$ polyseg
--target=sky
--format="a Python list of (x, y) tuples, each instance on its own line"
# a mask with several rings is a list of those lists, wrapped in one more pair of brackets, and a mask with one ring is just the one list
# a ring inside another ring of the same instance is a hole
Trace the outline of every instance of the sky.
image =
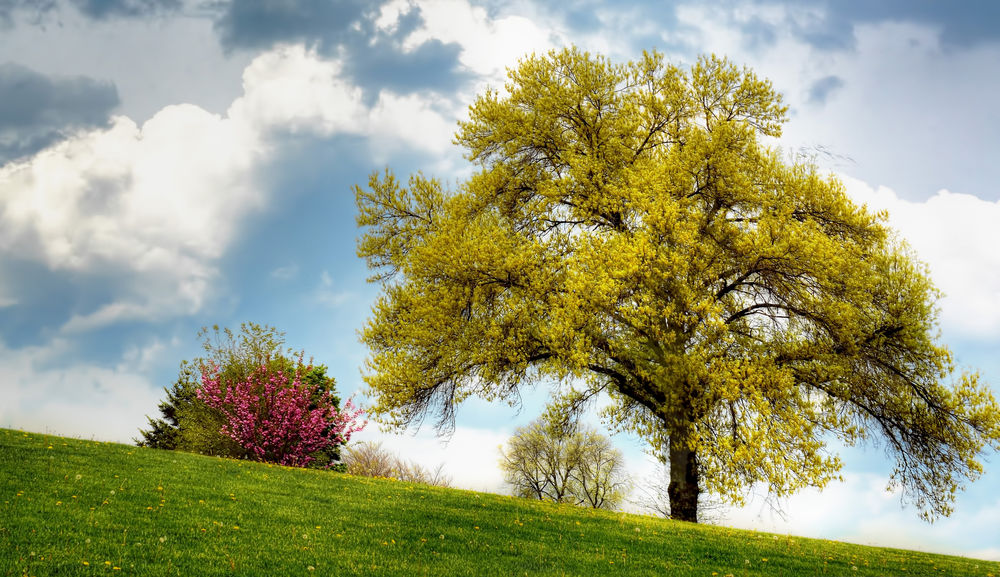
[[(360, 375), (367, 351), (357, 338), (379, 289), (357, 255), (353, 187), (388, 165), (398, 176), (420, 171), (455, 184), (472, 170), (451, 138), (471, 102), (488, 87), (503, 88), (505, 71), (520, 58), (571, 44), (624, 62), (654, 48), (682, 66), (709, 52), (727, 56), (772, 81), (790, 108), (780, 147), (813, 155), (823, 169), (839, 175), (854, 201), (888, 213), (890, 225), (909, 243), (945, 296), (939, 301), (941, 337), (963, 370), (976, 370), (1000, 393), (1000, 125), (1000, 26), (1000, 4), (989, 1), (847, 0), (679, 2), (582, 0), (484, 0), (0, 0), (0, 426), (99, 440), (131, 442), (177, 375), (179, 361), (199, 355), (198, 328), (254, 321), (285, 330), (288, 345), (328, 365), (342, 395), (370, 403)], [(842, 449), (845, 480), (774, 503), (757, 490), (747, 506), (715, 512), (723, 525), (1000, 560), (1000, 458), (987, 454), (986, 473), (959, 496), (953, 516), (928, 525), (885, 488), (891, 466), (880, 446)], [(526, 390), (519, 408), (473, 400), (458, 408), (454, 435), (442, 440), (428, 427), (396, 435), (372, 425), (356, 439), (381, 441), (386, 448), (432, 467), (442, 462), (456, 486), (503, 493), (498, 449), (517, 428), (538, 416), (550, 390), (543, 383)], [(637, 483), (657, 474), (640, 438), (616, 435)]]

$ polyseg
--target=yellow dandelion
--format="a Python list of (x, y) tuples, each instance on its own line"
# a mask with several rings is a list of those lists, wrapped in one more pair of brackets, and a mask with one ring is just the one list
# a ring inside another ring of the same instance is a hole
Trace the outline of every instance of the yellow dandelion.
[(84, 560), (83, 562), (82, 560), (82, 564), (85, 566), (89, 566), (89, 562)]

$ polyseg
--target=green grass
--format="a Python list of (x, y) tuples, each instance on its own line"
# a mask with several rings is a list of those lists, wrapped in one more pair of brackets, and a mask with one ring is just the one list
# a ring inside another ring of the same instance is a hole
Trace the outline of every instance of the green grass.
[(438, 575), (873, 575), (1000, 575), (1000, 563), (673, 522), (650, 517), (586, 510), (500, 496), (223, 459), (0, 429), (0, 574), (5, 575)]

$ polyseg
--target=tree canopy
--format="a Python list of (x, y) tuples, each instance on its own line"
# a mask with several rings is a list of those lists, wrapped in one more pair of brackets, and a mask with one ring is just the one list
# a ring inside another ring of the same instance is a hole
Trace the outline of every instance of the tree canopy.
[(770, 83), (720, 57), (702, 57), (686, 71), (653, 52), (623, 65), (572, 48), (527, 58), (509, 72), (505, 91), (488, 90), (476, 99), (455, 137), (477, 170), (453, 189), (418, 173), (402, 184), (388, 169), (355, 190), (363, 232), (357, 247), (383, 288), (362, 335), (371, 353), (364, 378), (378, 398), (374, 410), (397, 427), (434, 415), (442, 427), (452, 422), (456, 405), (471, 396), (516, 402), (521, 388), (542, 381), (556, 383), (556, 406), (572, 411), (598, 394), (609, 396), (608, 424), (643, 435), (671, 469), (671, 516), (696, 521), (698, 496), (704, 490), (739, 503), (750, 485), (761, 483), (778, 497), (837, 478), (842, 462), (827, 449), (828, 442), (879, 441), (896, 463), (891, 480), (927, 519), (950, 513), (956, 490), (981, 472), (981, 451), (1000, 445), (997, 402), (977, 374), (956, 374), (949, 351), (937, 342), (936, 293), (925, 268), (885, 224), (885, 217), (851, 203), (839, 181), (773, 146), (786, 119), (786, 108)]

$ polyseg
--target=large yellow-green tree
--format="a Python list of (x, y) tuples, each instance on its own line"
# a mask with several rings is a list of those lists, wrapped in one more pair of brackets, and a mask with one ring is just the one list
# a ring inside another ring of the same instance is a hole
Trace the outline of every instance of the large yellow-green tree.
[(738, 503), (751, 484), (765, 484), (776, 497), (835, 479), (842, 464), (826, 443), (879, 440), (896, 462), (892, 481), (927, 519), (950, 513), (956, 490), (981, 472), (981, 452), (1000, 443), (997, 402), (976, 374), (955, 374), (949, 350), (937, 343), (935, 292), (925, 269), (885, 225), (885, 217), (851, 203), (839, 182), (767, 145), (780, 135), (787, 111), (771, 84), (721, 58), (705, 57), (685, 71), (654, 53), (624, 64), (568, 49), (526, 59), (510, 72), (504, 92), (488, 91), (477, 99), (455, 137), (478, 170), (452, 189), (417, 173), (404, 185), (387, 170), (356, 190), (362, 234), (358, 247), (383, 289), (362, 335), (371, 352), (365, 378), (378, 400), (374, 408), (387, 422), (403, 427), (433, 414), (443, 426), (453, 421), (456, 404), (471, 396), (516, 402), (520, 388), (541, 381), (555, 384), (556, 406), (571, 410), (600, 393), (614, 401), (604, 415), (612, 426), (642, 434), (670, 467), (669, 504), (673, 518), (696, 521), (698, 495), (705, 490)]

